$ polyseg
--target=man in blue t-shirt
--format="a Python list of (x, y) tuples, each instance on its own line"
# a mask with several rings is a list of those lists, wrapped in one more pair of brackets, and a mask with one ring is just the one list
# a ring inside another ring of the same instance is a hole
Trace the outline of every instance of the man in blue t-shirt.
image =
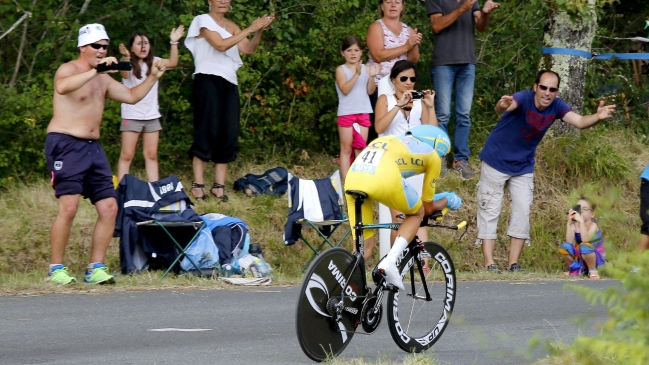
[(560, 76), (552, 71), (544, 70), (538, 73), (533, 89), (521, 91), (512, 96), (504, 95), (497, 103), (495, 109), (502, 116), (496, 126), (490, 134), (479, 156), (482, 160), (481, 173), (477, 191), (478, 209), (477, 215), (478, 235), (477, 245), (482, 244), (485, 265), (488, 271), (501, 273), (493, 258), (494, 247), (497, 236), (497, 226), (505, 184), (509, 184), (510, 195), (512, 202), (510, 223), (507, 233), (510, 237), (510, 247), (508, 271), (524, 271), (518, 263), (524, 242), (529, 245), (529, 234), (530, 228), (529, 217), (533, 196), (533, 176), (536, 148), (555, 119), (559, 119), (580, 129), (591, 127), (600, 120), (609, 118), (615, 109), (615, 105), (605, 106), (601, 100), (596, 114), (582, 116), (576, 113), (561, 99), (557, 98), (560, 82)]

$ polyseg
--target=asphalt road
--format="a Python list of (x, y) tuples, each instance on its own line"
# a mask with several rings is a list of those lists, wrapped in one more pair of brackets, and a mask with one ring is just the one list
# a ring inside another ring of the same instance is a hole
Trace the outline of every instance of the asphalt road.
[[(302, 352), (296, 339), (294, 318), (298, 287), (270, 287), (252, 289), (125, 292), (95, 295), (90, 294), (23, 296), (0, 296), (0, 364), (306, 364), (312, 363)], [(528, 341), (536, 337), (570, 342), (578, 335), (596, 334), (596, 325), (605, 318), (605, 308), (588, 306), (575, 292), (564, 290), (565, 281), (501, 282), (460, 282), (453, 320), (442, 337), (430, 351), (441, 364), (525, 364), (545, 355), (541, 350), (529, 351)], [(390, 358), (397, 361), (407, 355), (393, 343), (385, 321), (372, 336), (356, 335), (340, 357), (350, 359), (361, 357), (367, 360)], [(597, 289), (618, 285), (615, 281), (581, 281), (571, 282)], [(593, 317), (580, 328), (573, 319), (580, 314), (589, 314)]]

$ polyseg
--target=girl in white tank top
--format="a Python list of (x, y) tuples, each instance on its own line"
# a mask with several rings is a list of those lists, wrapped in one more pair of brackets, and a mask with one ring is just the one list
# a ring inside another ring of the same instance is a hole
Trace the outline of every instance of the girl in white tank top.
[[(143, 146), (143, 153), (147, 178), (151, 182), (159, 180), (157, 155), (159, 132), (162, 128), (159, 121), (160, 116), (158, 102), (158, 82), (141, 101), (133, 105), (122, 104), (121, 112), (122, 122), (120, 128), (122, 136), (120, 156), (118, 162), (118, 181), (126, 174), (128, 174), (140, 134), (142, 134)], [(147, 77), (153, 61), (161, 58), (153, 57), (149, 38), (145, 33), (137, 31), (130, 36), (127, 49), (122, 43), (118, 46), (123, 60), (133, 63), (133, 71), (120, 71), (123, 80), (123, 84), (128, 88), (132, 88), (142, 83)], [(176, 67), (178, 60), (178, 43), (184, 32), (184, 26), (179, 24), (178, 28), (173, 28), (170, 34), (171, 51), (169, 59), (161, 59), (167, 69)]]
[(345, 64), (338, 66), (335, 73), (336, 79), (335, 85), (339, 100), (338, 113), (338, 127), (340, 142), (340, 152), (339, 159), (341, 178), (343, 183), (348, 170), (354, 158), (366, 145), (370, 123), (369, 114), (373, 112), (369, 97), (376, 90), (376, 86), (372, 79), (381, 69), (377, 66), (371, 67), (362, 64), (362, 52), (360, 39), (355, 36), (348, 36), (342, 41), (341, 53), (345, 60)]

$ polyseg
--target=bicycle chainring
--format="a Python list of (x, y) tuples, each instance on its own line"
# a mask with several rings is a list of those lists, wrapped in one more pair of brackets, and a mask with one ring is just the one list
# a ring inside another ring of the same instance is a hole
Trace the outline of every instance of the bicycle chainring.
[(368, 334), (373, 333), (378, 327), (381, 321), (383, 309), (381, 304), (379, 302), (378, 312), (374, 314), (374, 308), (377, 302), (377, 298), (378, 297), (374, 296), (365, 301), (361, 313), (361, 322), (363, 330)]

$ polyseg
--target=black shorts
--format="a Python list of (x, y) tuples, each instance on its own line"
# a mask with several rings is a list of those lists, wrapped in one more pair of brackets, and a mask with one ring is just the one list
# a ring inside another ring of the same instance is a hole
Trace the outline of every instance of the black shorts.
[(48, 168), (51, 174), (51, 183), (55, 191), (55, 196), (80, 194), (86, 198), (90, 199), (93, 204), (105, 198), (116, 197), (115, 191), (112, 179), (112, 172), (104, 151), (98, 141), (81, 139), (66, 134), (56, 133), (48, 133), (46, 138), (45, 151)]
[(640, 216), (642, 223), (641, 230), (641, 234), (645, 235), (649, 235), (649, 212), (648, 214), (649, 208), (649, 182), (645, 178), (641, 179), (640, 198)]
[(189, 158), (197, 157), (204, 161), (211, 161), (215, 163), (229, 163), (236, 159), (239, 147), (238, 142), (240, 127), (240, 103), (238, 87), (219, 76), (203, 74), (196, 74), (194, 78), (192, 100), (194, 111), (194, 139), (189, 151)]

